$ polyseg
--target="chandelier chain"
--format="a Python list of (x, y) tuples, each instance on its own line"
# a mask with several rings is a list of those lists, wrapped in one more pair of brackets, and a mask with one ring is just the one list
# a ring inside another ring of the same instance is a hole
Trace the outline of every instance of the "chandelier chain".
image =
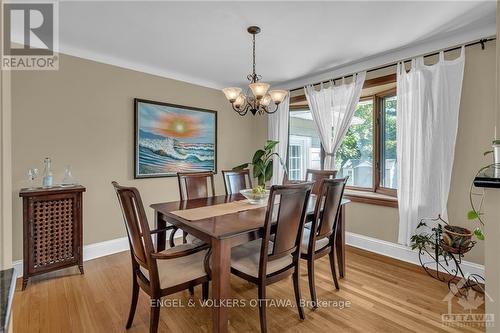
[(255, 34), (253, 34), (253, 66), (253, 80), (256, 80), (256, 55), (255, 38)]

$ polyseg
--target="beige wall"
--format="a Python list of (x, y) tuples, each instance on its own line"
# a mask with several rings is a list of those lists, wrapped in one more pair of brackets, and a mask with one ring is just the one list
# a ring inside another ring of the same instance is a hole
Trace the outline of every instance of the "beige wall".
[[(459, 123), (448, 208), (449, 218), (451, 223), (472, 228), (476, 226), (466, 219), (467, 212), (470, 208), (469, 199), (469, 187), (477, 171), (483, 166), (490, 163), (491, 157), (484, 157), (483, 152), (489, 149), (494, 131), (492, 111), (495, 107), (495, 79), (496, 47), (495, 42), (488, 42), (485, 50), (481, 50), (480, 46), (466, 47), (466, 60), (460, 110)], [(347, 220), (346, 227), (348, 231), (392, 242), (397, 242), (398, 234), (398, 209), (357, 203), (351, 203), (347, 211)], [(484, 242), (479, 241), (473, 250), (465, 256), (465, 260), (484, 264)], [(372, 74), (369, 78), (388, 74), (387, 70), (383, 73)], [(451, 58), (456, 57), (456, 54), (446, 54)], [(426, 60), (431, 63), (433, 59)]]
[(0, 194), (0, 270), (10, 268), (12, 263), (12, 199), (11, 194), (12, 188), (11, 165), (12, 161), (11, 152), (11, 97), (11, 72), (0, 70), (0, 162), (0, 183), (1, 187)]
[[(31, 167), (42, 168), (43, 157), (49, 156), (53, 159), (55, 182), (61, 181), (65, 164), (71, 165), (75, 176), (87, 189), (84, 199), (84, 243), (89, 244), (126, 236), (117, 201), (110, 182), (114, 180), (124, 184), (139, 187), (145, 204), (179, 199), (176, 178), (133, 180), (134, 122), (133, 97), (210, 109), (218, 111), (218, 167), (219, 171), (249, 160), (257, 147), (263, 144), (267, 129), (265, 119), (251, 116), (240, 117), (232, 110), (220, 91), (82, 59), (63, 55), (60, 59), (60, 71), (21, 71), (13, 73), (12, 79), (13, 133), (13, 244), (13, 258), (19, 260), (22, 256), (22, 205), (17, 193), (21, 187), (26, 186), (25, 175), (27, 169)], [(220, 171), (216, 178), (216, 190), (219, 194), (224, 192)], [(150, 208), (146, 208), (151, 224), (154, 217)]]

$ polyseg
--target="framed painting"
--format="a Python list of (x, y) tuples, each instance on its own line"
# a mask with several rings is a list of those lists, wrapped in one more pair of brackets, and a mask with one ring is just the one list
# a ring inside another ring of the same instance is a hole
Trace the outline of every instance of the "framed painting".
[(135, 178), (147, 178), (176, 176), (176, 172), (217, 171), (217, 112), (210, 110), (145, 100), (135, 98), (134, 102), (135, 118)]

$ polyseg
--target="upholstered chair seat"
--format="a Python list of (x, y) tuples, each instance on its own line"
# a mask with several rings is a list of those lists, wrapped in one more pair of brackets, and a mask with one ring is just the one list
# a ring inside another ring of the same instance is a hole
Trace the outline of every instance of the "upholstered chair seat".
[[(308, 252), (308, 248), (310, 240), (310, 228), (304, 228), (302, 241), (301, 248), (301, 253), (307, 254)], [(325, 237), (315, 241), (315, 251), (322, 249), (329, 244), (329, 238)]]
[[(233, 248), (231, 252), (231, 267), (250, 276), (258, 277), (259, 264), (260, 260), (260, 255), (262, 244), (262, 238)], [(292, 264), (293, 259), (292, 255), (288, 255), (282, 258), (268, 262), (267, 267), (267, 274), (271, 274), (280, 270)], [(269, 242), (269, 253), (272, 253), (273, 243)]]
[[(190, 255), (168, 260), (161, 260), (157, 261), (158, 270), (158, 274), (160, 282), (160, 287), (163, 289), (178, 285), (186, 281), (194, 280), (206, 276), (206, 272), (204, 268), (204, 259), (208, 250), (203, 250)], [(170, 254), (195, 248), (198, 245), (192, 244), (182, 244), (162, 251), (158, 254)], [(148, 271), (142, 267), (140, 267), (141, 272), (149, 279)]]

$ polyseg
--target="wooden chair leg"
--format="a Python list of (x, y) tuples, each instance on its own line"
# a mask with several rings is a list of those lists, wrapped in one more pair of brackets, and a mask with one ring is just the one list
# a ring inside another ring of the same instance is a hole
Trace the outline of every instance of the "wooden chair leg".
[(307, 259), (308, 279), (310, 292), (312, 303), (313, 301), (313, 309), (317, 309), (317, 299), (315, 287), (315, 283), (314, 264), (314, 257), (310, 257)]
[(336, 289), (339, 290), (339, 285), (338, 283), (336, 270), (335, 265), (335, 261), (334, 248), (333, 246), (331, 250), (329, 253), (329, 258), (331, 269), (331, 271), (334, 283)]
[(209, 282), (204, 282), (202, 285), (202, 300), (206, 301), (207, 299), (208, 301), (209, 291)]
[(259, 315), (260, 319), (261, 333), (266, 333), (267, 331), (266, 310), (266, 303), (265, 298), (266, 300), (266, 294), (265, 290), (266, 286), (263, 284), (259, 284), (258, 288), (259, 308)]
[(191, 286), (187, 289), (189, 289), (190, 296), (193, 296), (194, 294), (194, 288), (195, 287)]
[(135, 275), (133, 276), (132, 287), (132, 296), (129, 314), (128, 319), (126, 325), (126, 329), (129, 329), (132, 325), (137, 305), (139, 293), (139, 286), (136, 279)]
[(304, 312), (301, 300), (301, 294), (299, 280), (299, 265), (297, 264), (294, 271), (293, 276), (294, 291), (296, 300), (296, 304), (298, 309), (300, 319), (304, 320), (305, 318)]
[(150, 333), (157, 333), (158, 329), (160, 311), (160, 307), (157, 303), (158, 300), (154, 299), (151, 299), (150, 321)]
[(183, 244), (186, 244), (187, 242), (187, 237), (188, 233), (184, 231), (183, 232)]
[(169, 246), (172, 247), (170, 248), (175, 247), (175, 241), (174, 241), (176, 230), (177, 232), (178, 228), (174, 226), (172, 230), (171, 231), (169, 238)]

